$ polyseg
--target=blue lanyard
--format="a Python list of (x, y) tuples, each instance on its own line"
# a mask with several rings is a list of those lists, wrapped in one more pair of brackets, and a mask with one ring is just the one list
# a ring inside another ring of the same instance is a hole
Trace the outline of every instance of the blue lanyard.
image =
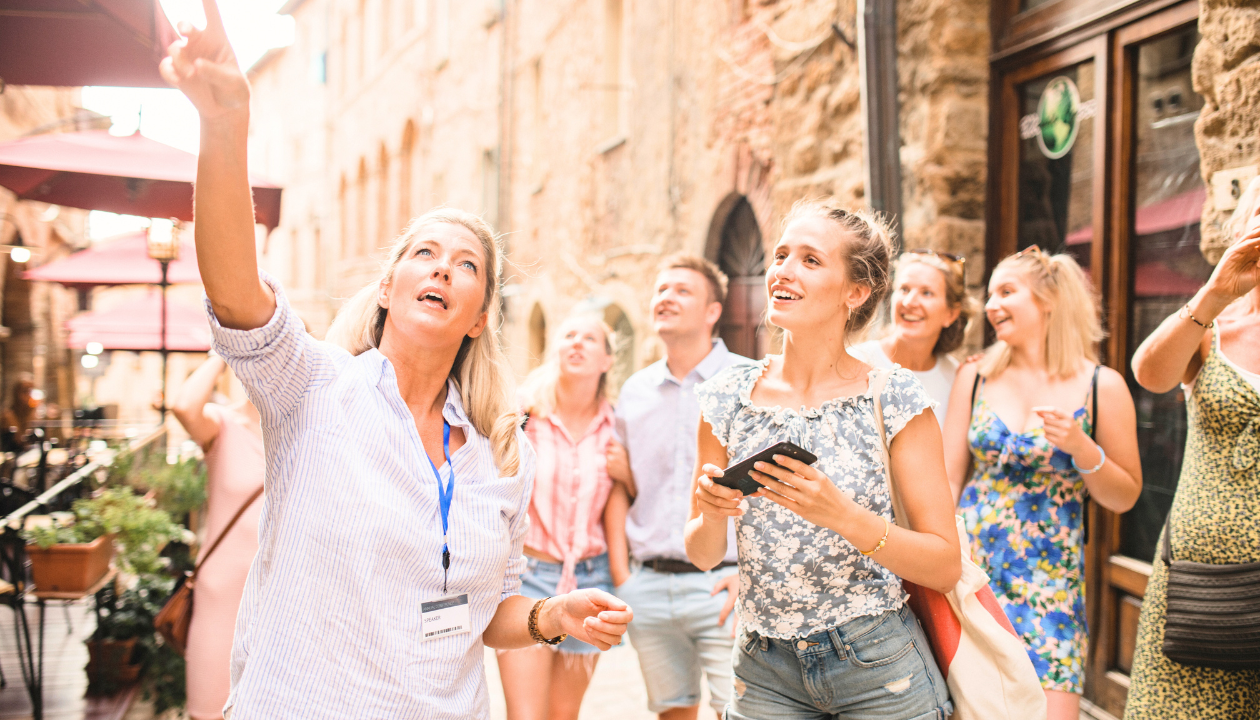
[(448, 422), (444, 420), (443, 435), (443, 451), (450, 474), (449, 482), (444, 485), (440, 472), (426, 451), (425, 456), (429, 461), (438, 484), (440, 512), (443, 531), (442, 562), (444, 573), (444, 594), (446, 590), (446, 580), (450, 565), (450, 554), (447, 542), (449, 515), (452, 500), (455, 477), (453, 464), (451, 460), (449, 446), (451, 428)]

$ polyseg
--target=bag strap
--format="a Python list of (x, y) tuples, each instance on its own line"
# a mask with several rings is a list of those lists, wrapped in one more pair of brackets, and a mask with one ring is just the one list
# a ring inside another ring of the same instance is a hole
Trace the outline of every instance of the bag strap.
[(1165, 566), (1169, 566), (1171, 562), (1171, 507), (1164, 527), (1163, 540), (1161, 554), (1161, 559)]
[(880, 450), (884, 468), (884, 475), (894, 513), (896, 524), (906, 529), (910, 529), (898, 496), (896, 490), (891, 471), (891, 461), (883, 416), (881, 400), (882, 393), (892, 372), (890, 369), (880, 368), (875, 371), (869, 383), (869, 391), (873, 399), (875, 419), (880, 439)]
[(978, 388), (981, 381), (982, 377), (977, 368), (976, 374), (973, 382), (973, 386), (971, 390), (970, 403), (972, 409), (972, 413), (974, 413), (974, 407)]
[(264, 487), (260, 486), (241, 506), (232, 518), (227, 525), (194, 568), (191, 576), (195, 577), (203, 565), (220, 545), (246, 510), (263, 494)]
[[(1095, 439), (1098, 421), (1098, 394), (1097, 389), (1099, 376), (1101, 369), (1101, 364), (1097, 364), (1094, 369), (1090, 391), (1091, 407), (1090, 423), (1091, 421), (1090, 438)], [(1091, 496), (1086, 488), (1083, 493), (1082, 516), (1082, 542), (1087, 545), (1090, 540), (1090, 510)]]
[(1092, 405), (1091, 414), (1091, 429), (1090, 434), (1091, 440), (1095, 438), (1098, 421), (1098, 380), (1101, 369), (1101, 363), (1095, 366), (1091, 384), (1091, 388), (1090, 392)]

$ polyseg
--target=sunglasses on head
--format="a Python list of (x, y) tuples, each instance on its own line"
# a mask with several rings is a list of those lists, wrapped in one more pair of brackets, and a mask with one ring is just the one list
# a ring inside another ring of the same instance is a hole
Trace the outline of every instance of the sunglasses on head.
[(954, 264), (961, 269), (964, 265), (966, 261), (965, 257), (961, 255), (952, 253), (938, 251), (926, 248), (917, 248), (906, 251), (911, 254), (933, 256), (937, 257)]

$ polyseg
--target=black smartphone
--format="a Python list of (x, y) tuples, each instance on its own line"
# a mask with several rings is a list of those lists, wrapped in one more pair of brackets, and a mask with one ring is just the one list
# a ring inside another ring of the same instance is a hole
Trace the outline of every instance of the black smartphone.
[(740, 490), (745, 497), (754, 493), (764, 486), (750, 477), (749, 473), (757, 462), (774, 463), (771, 456), (778, 455), (790, 457), (810, 466), (818, 460), (817, 456), (789, 441), (784, 441), (764, 449), (749, 457), (725, 469), (722, 477), (713, 478), (714, 483)]

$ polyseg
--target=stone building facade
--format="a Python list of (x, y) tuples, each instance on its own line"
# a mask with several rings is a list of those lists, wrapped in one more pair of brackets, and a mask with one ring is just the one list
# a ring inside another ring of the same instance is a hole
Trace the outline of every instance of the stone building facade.
[[(14, 262), (8, 247), (0, 251), (0, 405), (8, 409), (14, 384), (19, 378), (29, 377), (44, 396), (47, 410), (70, 411), (77, 405), (73, 353), (67, 349), (64, 322), (78, 310), (75, 293), (58, 286), (24, 280), (22, 272), (63, 256), (86, 241), (86, 215), (84, 211), (16, 199), (10, 191), (0, 188), (0, 246), (14, 246), (19, 238), (32, 255), (25, 263)], [(79, 89), (9, 86), (0, 91), (0, 143), (35, 133), (74, 131), (99, 126), (98, 119), (79, 109)]]
[[(1223, 226), (1238, 191), (1260, 164), (1260, 21), (1255, 3), (1227, 0), (547, 0), (292, 0), (282, 9), (297, 21), (296, 43), (256, 64), (252, 151), (257, 170), (285, 185), (285, 225), (258, 244), (265, 264), (284, 281), (314, 333), (326, 328), (339, 303), (371, 277), (387, 245), (411, 217), (441, 203), (481, 212), (504, 233), (509, 252), (500, 327), (520, 375), (543, 359), (548, 331), (576, 306), (601, 312), (623, 339), (615, 374), (622, 376), (660, 356), (646, 315), (650, 280), (661, 257), (678, 249), (701, 253), (718, 262), (733, 279), (721, 333), (740, 352), (762, 356), (774, 343), (761, 323), (765, 259), (786, 213), (799, 199), (831, 195), (852, 206), (868, 203), (866, 148), (879, 131), (865, 109), (858, 26), (869, 4), (895, 11), (901, 216), (903, 245), (965, 254), (968, 282), (979, 296), (988, 270), (1000, 257), (1032, 244), (1073, 255), (1087, 268), (1102, 298), (1108, 329), (1103, 361), (1125, 373), (1130, 355), (1155, 324), (1194, 292), (1225, 245)], [(1094, 631), (1086, 695), (1098, 712), (1120, 713), (1152, 544), (1174, 490), (1184, 436), (1184, 398), (1149, 394), (1133, 384), (1148, 489), (1135, 511), (1120, 518), (1094, 508), (1095, 540), (1088, 549), (1089, 622)], [(1046, 146), (1048, 122), (1066, 126), (1063, 146)], [(1066, 103), (1060, 117), (1047, 104), (1052, 96)]]

